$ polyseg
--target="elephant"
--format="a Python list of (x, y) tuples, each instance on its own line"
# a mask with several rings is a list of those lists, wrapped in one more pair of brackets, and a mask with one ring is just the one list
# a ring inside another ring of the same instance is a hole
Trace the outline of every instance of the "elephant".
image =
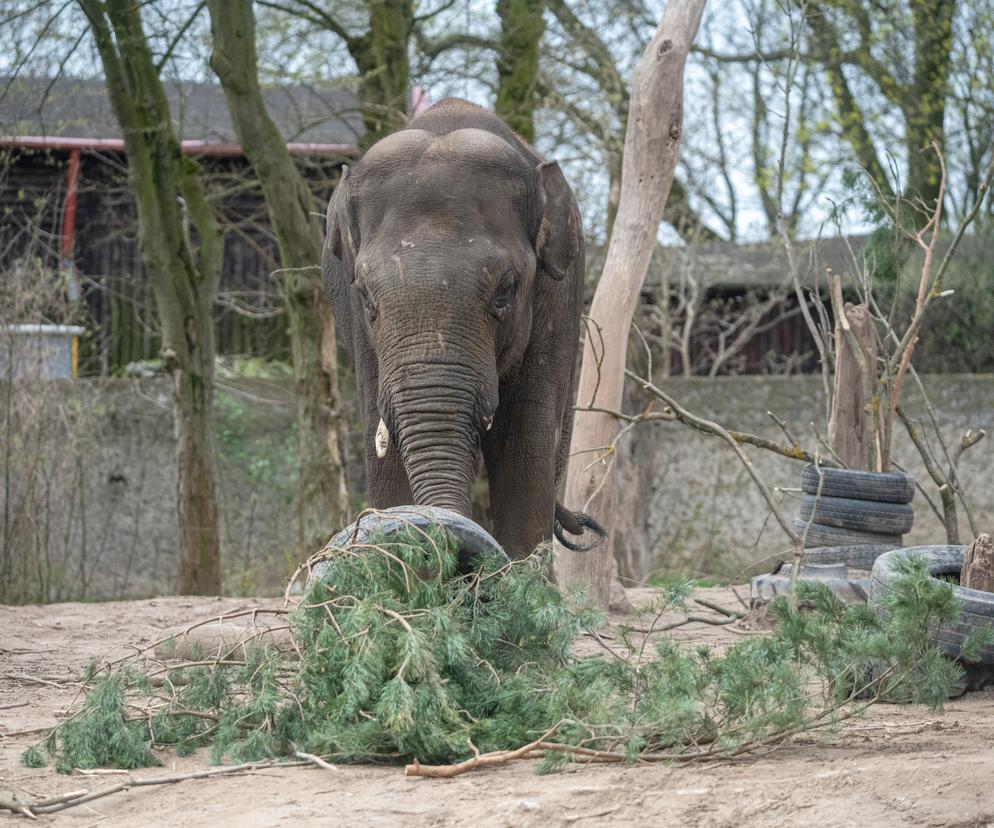
[(557, 162), (545, 160), (495, 114), (459, 98), (445, 98), (369, 148), (350, 168), (346, 167), (328, 205), (321, 271), (340, 339), (354, 362), (359, 406), (363, 418), (369, 502), (375, 509), (410, 504), (445, 508), (470, 517), (472, 488), (481, 452), (490, 488), (492, 533), (511, 558), (524, 558), (554, 534), (570, 549), (587, 548), (564, 538), (590, 530), (598, 544), (605, 533), (596, 521), (557, 502), (557, 491), (568, 459), (583, 295), (584, 249), (578, 204)]

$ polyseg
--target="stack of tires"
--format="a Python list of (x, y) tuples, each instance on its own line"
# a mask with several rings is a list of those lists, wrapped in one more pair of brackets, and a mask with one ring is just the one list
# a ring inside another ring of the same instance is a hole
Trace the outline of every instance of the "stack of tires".
[(868, 472), (808, 465), (802, 472), (802, 495), (799, 515), (792, 523), (794, 529), (805, 541), (805, 561), (811, 563), (843, 563), (852, 568), (871, 569), (876, 558), (883, 553), (903, 546), (902, 536), (912, 528), (914, 516), (911, 504), (915, 489), (913, 477), (899, 472)]
[[(901, 562), (914, 557), (923, 559), (931, 576), (935, 578), (953, 578), (958, 580), (964, 561), (966, 547), (959, 545), (934, 545), (901, 549), (884, 555), (874, 564), (869, 583), (869, 602), (879, 617), (885, 620), (889, 618), (887, 598), (901, 573)], [(966, 638), (980, 629), (994, 623), (994, 593), (964, 587), (957, 584), (951, 587), (962, 608), (955, 623), (943, 625), (930, 633), (943, 652), (950, 657), (958, 658)], [(994, 666), (994, 646), (983, 646), (974, 663), (985, 670), (967, 670), (970, 689), (980, 689), (994, 678), (990, 668)]]

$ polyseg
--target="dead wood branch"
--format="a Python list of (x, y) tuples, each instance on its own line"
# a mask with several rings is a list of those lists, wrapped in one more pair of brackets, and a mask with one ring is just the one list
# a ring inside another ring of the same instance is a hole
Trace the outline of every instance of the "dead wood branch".
[(960, 586), (988, 592), (994, 592), (994, 541), (989, 534), (984, 533), (979, 535), (970, 545), (966, 551), (960, 577)]
[(37, 817), (28, 806), (21, 803), (15, 799), (8, 799), (0, 797), (0, 809), (4, 809), (16, 814), (24, 815), (36, 821)]
[(841, 279), (829, 270), (830, 292), (835, 320), (835, 334), (836, 364), (829, 422), (829, 441), (835, 454), (840, 457), (848, 468), (864, 470), (880, 469), (881, 459), (874, 447), (882, 442), (876, 438), (880, 429), (879, 417), (875, 416), (878, 406), (874, 404), (877, 366), (876, 335), (868, 308), (864, 305), (855, 305), (843, 302)]
[(695, 597), (693, 601), (702, 606), (720, 614), (737, 619), (743, 617), (745, 613), (723, 607), (720, 605), (701, 598)]
[(787, 446), (766, 438), (746, 432), (728, 429), (692, 414), (684, 409), (671, 397), (649, 381), (627, 368), (625, 373), (645, 390), (666, 404), (672, 413), (666, 412), (666, 416), (659, 419), (677, 420), (705, 434), (722, 437), (727, 434), (735, 445), (749, 444), (794, 460), (809, 463), (819, 462), (822, 466), (835, 467), (836, 463), (826, 461), (818, 455), (812, 453), (799, 444)]
[[(128, 774), (127, 779), (115, 784), (92, 791), (88, 789), (79, 790), (27, 804), (5, 802), (0, 799), (0, 807), (19, 813), (25, 813), (24, 807), (34, 814), (49, 814), (78, 806), (135, 787), (142, 787), (172, 784), (189, 780), (201, 779), (224, 775), (231, 775), (269, 769), (300, 767), (314, 764), (310, 759), (285, 762), (266, 762), (246, 763), (241, 765), (216, 767), (188, 773), (135, 779)], [(11, 805), (19, 806), (20, 809), (8, 807)]]
[(687, 625), (698, 623), (713, 626), (725, 626), (734, 623), (739, 620), (738, 616), (728, 616), (717, 618), (702, 616), (689, 615), (682, 619), (659, 626), (649, 627), (638, 627), (626, 626), (626, 628), (634, 632), (647, 635), (665, 632), (680, 628)]
[(744, 442), (795, 459), (815, 463), (821, 463), (820, 459), (797, 446), (786, 448), (769, 440), (742, 432), (731, 431), (718, 424), (687, 411), (672, 397), (649, 381), (626, 369), (626, 375), (633, 379), (646, 391), (665, 403), (673, 412), (676, 419), (702, 433), (720, 437), (727, 442), (742, 462), (753, 481), (757, 486), (781, 527), (794, 545), (801, 544), (801, 539), (791, 526), (772, 491), (756, 470), (751, 460), (741, 447)]
[(620, 751), (600, 750), (573, 745), (546, 741), (542, 738), (511, 751), (497, 751), (481, 755), (473, 746), (475, 756), (462, 762), (448, 765), (423, 765), (415, 761), (405, 767), (405, 776), (448, 779), (480, 768), (505, 764), (520, 759), (540, 759), (547, 752), (568, 753), (577, 763), (625, 763), (633, 761), (640, 763), (679, 762), (726, 759), (755, 752), (763, 748), (775, 748), (802, 732), (806, 734), (828, 728), (833, 728), (861, 713), (878, 699), (874, 697), (853, 708), (846, 709), (841, 705), (834, 705), (821, 713), (803, 728), (789, 727), (750, 740), (731, 751), (721, 751), (710, 741), (691, 746), (682, 751), (668, 750), (641, 753), (633, 759), (629, 754)]
[[(634, 76), (626, 129), (619, 205), (606, 256), (604, 268), (590, 308), (590, 317), (611, 336), (604, 337), (602, 354), (595, 354), (592, 337), (585, 338), (577, 394), (580, 404), (597, 404), (609, 409), (621, 410), (628, 333), (638, 302), (639, 288), (645, 278), (675, 171), (683, 129), (683, 85), (685, 61), (705, 9), (703, 0), (675, 0), (667, 4), (654, 34), (637, 65)], [(594, 512), (610, 532), (615, 497), (611, 466), (600, 464), (587, 467), (576, 455), (610, 443), (618, 427), (614, 417), (591, 411), (577, 414), (574, 420), (565, 488), (565, 503), (585, 503), (597, 494)], [(610, 601), (613, 558), (613, 539), (599, 549), (583, 555), (560, 555), (557, 561), (556, 578), (562, 586), (583, 582), (589, 584), (591, 597), (605, 609)]]
[(298, 758), (309, 761), (315, 765), (326, 770), (337, 771), (340, 769), (339, 768), (316, 755), (300, 751), (295, 751), (295, 754)]

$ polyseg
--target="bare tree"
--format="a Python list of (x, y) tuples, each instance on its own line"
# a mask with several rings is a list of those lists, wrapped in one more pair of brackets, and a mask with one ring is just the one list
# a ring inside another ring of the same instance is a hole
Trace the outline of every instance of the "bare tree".
[(312, 2), (308, 0), (258, 0), (259, 5), (286, 13), (333, 34), (344, 43), (357, 68), (359, 77), (359, 95), (365, 129), (359, 144), (365, 149), (406, 122), (410, 81), (410, 67), (409, 50), (416, 21), (414, 0), (363, 0), (360, 7), (367, 24), (364, 29), (350, 24), (352, 15), (340, 14), (345, 10), (329, 4)]
[[(673, 179), (682, 133), (683, 87), (684, 64), (704, 11), (704, 0), (671, 0), (635, 71), (628, 117), (619, 208), (604, 268), (589, 314), (598, 333), (588, 332), (584, 347), (566, 488), (566, 502), (582, 504), (608, 523), (613, 499), (612, 463), (599, 455), (604, 446), (610, 445), (617, 431), (615, 417), (603, 409), (620, 409), (623, 393), (628, 332), (656, 239), (656, 235)], [(613, 551), (611, 543), (584, 555), (560, 554), (557, 575), (561, 585), (589, 582), (593, 598), (604, 607), (609, 602)]]
[(177, 437), (177, 504), (180, 540), (180, 591), (185, 594), (219, 593), (221, 584), (219, 520), (216, 496), (213, 397), (215, 346), (213, 306), (221, 271), (224, 242), (215, 216), (205, 197), (195, 162), (183, 155), (173, 127), (168, 101), (143, 28), (138, 6), (126, 0), (80, 0), (102, 62), (111, 102), (124, 136), (129, 171), (138, 208), (140, 245), (156, 297), (161, 323), (164, 365), (171, 377)]
[(319, 267), (323, 230), (310, 188), (293, 161), (283, 137), (266, 110), (258, 78), (254, 15), (251, 4), (231, 4), (214, 0), (209, 1), (214, 49), (210, 62), (223, 85), (236, 134), (262, 186), (270, 220), (279, 242), (286, 308), (289, 317), (295, 379), (300, 475), (298, 489), (299, 543), (308, 544), (347, 521), (348, 508), (340, 436), (342, 421), (339, 393), (334, 322), (322, 288)]
[(499, 83), (496, 96), (495, 111), (504, 118), (511, 127), (528, 141), (535, 141), (534, 113), (539, 102), (538, 83), (539, 58), (544, 30), (544, 0), (497, 0), (497, 12), (502, 27), (497, 57)]

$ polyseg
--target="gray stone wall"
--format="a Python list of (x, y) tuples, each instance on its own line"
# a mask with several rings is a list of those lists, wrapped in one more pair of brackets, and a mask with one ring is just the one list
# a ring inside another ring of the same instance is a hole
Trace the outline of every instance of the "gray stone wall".
[[(678, 423), (650, 423), (635, 436), (628, 456), (634, 460), (644, 504), (640, 517), (645, 536), (646, 577), (678, 571), (700, 576), (713, 575), (726, 577), (757, 570), (780, 558), (787, 548), (787, 540), (736, 455), (720, 439), (702, 435)], [(827, 431), (825, 405), (820, 376), (673, 379), (665, 387), (686, 408), (733, 428), (786, 441), (767, 411), (776, 412), (807, 447), (817, 445), (811, 422), (824, 437)], [(994, 375), (935, 375), (923, 378), (949, 449), (957, 445), (966, 428), (994, 430)], [(958, 467), (980, 531), (994, 531), (994, 440), (990, 436), (964, 454)], [(770, 485), (786, 490), (799, 487), (801, 463), (747, 446), (747, 452)], [(915, 527), (904, 539), (908, 545), (945, 542), (942, 523), (931, 510), (921, 491), (914, 499)], [(937, 491), (901, 424), (896, 425), (894, 460), (915, 477), (938, 506)], [(909, 379), (902, 405), (915, 418), (926, 413), (917, 389)], [(780, 497), (791, 518), (797, 513), (796, 492), (782, 491)], [(969, 534), (969, 523), (960, 509), (960, 528), (964, 537)]]
[[(0, 441), (18, 450), (0, 454), (1, 565), (7, 561), (7, 600), (56, 600), (136, 597), (175, 592), (177, 580), (174, 441), (168, 386), (161, 378), (51, 384), (43, 396), (21, 387), (18, 398), (33, 400), (34, 432), (16, 434), (0, 420)], [(627, 504), (632, 516), (626, 538), (638, 536), (637, 564), (643, 579), (676, 571), (725, 577), (765, 566), (785, 550), (785, 539), (736, 457), (720, 440), (701, 435), (677, 423), (644, 424), (626, 447)], [(293, 504), (295, 473), (292, 399), (288, 385), (272, 382), (226, 381), (217, 398), (225, 591), (237, 594), (271, 594), (281, 590), (300, 553)], [(824, 435), (824, 405), (818, 376), (669, 380), (667, 387), (686, 407), (733, 427), (778, 438), (779, 430), (765, 412), (776, 411), (808, 444), (815, 442), (808, 424), (814, 421)], [(931, 376), (925, 380), (950, 445), (955, 445), (966, 428), (994, 430), (994, 376)], [(994, 441), (990, 437), (964, 455), (960, 471), (982, 531), (994, 531)], [(801, 464), (750, 448), (750, 455), (771, 484), (787, 489), (798, 486)], [(912, 544), (943, 541), (941, 524), (920, 494), (915, 496), (916, 526), (906, 540)], [(935, 501), (935, 489), (902, 429), (895, 440), (895, 458), (921, 481)], [(362, 507), (361, 469), (352, 464), (353, 506)], [(918, 416), (923, 410), (909, 382), (906, 408)], [(781, 493), (789, 511), (796, 509), (790, 492)], [(349, 451), (358, 458), (357, 434)], [(961, 513), (964, 536), (969, 526)]]
[[(8, 560), (7, 599), (48, 601), (139, 597), (176, 592), (178, 573), (173, 422), (168, 381), (160, 377), (135, 380), (82, 381), (16, 388), (13, 409), (24, 412), (8, 433), (0, 420), (0, 442), (5, 437), (19, 449), (5, 464), (12, 485), (0, 488), (1, 560)], [(223, 561), (226, 591), (237, 593), (274, 592), (295, 564), (293, 403), (289, 387), (274, 383), (240, 382), (218, 391), (216, 398)]]

